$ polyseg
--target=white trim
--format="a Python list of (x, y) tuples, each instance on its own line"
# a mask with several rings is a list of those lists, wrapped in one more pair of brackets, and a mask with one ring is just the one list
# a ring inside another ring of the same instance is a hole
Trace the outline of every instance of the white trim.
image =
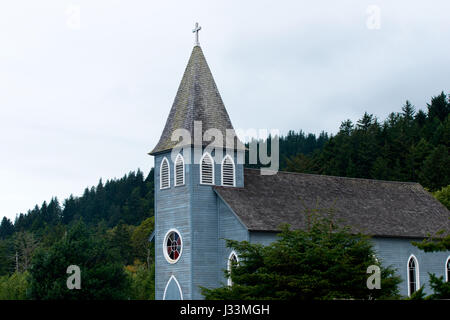
[(226, 154), (222, 161), (221, 166), (221, 185), (224, 186), (223, 177), (224, 179), (223, 170), (223, 166), (226, 159), (228, 158), (232, 161), (231, 162), (233, 169), (233, 187), (237, 186), (236, 185), (236, 169), (234, 161), (232, 157), (228, 154)]
[(178, 281), (174, 275), (171, 275), (171, 276), (167, 282), (165, 287), (163, 296), (163, 300), (167, 300), (164, 298), (166, 297), (166, 293), (168, 286), (172, 279), (174, 280), (179, 290), (180, 295), (181, 299), (182, 300), (183, 300), (183, 296), (182, 292), (181, 287)]
[[(170, 163), (167, 158), (168, 157), (164, 157), (162, 161), (161, 160), (160, 169), (160, 189), (166, 189), (170, 188)], [(162, 185), (162, 171), (163, 163), (166, 162), (167, 162), (168, 170), (168, 186), (163, 188)]]
[[(174, 186), (180, 186), (185, 184), (185, 164), (184, 157), (179, 153), (176, 158), (174, 168)], [(183, 175), (182, 178), (182, 182), (181, 184), (177, 184), (177, 163), (179, 158), (181, 158), (182, 164)]]
[[(207, 152), (205, 152), (201, 158), (200, 161), (199, 165), (200, 167), (200, 184), (207, 185), (214, 185), (215, 179), (215, 163), (213, 157)], [(203, 160), (207, 155), (211, 161), (212, 167), (212, 183), (206, 183), (202, 182), (202, 164)]]
[(414, 254), (411, 254), (407, 261), (407, 286), (408, 296), (411, 296), (410, 287), (410, 282), (409, 267), (409, 263), (411, 259), (414, 259), (415, 263), (415, 270), (416, 282), (415, 280), (416, 287), (416, 291), (420, 289), (420, 279), (419, 264), (418, 260), (415, 256)]
[(445, 264), (445, 274), (446, 282), (449, 282), (450, 280), (448, 276), (449, 272), (448, 268), (447, 266), (450, 260), (450, 256), (449, 256), (446, 261)]
[[(228, 257), (227, 262), (227, 271), (230, 272), (231, 270), (231, 257), (234, 255), (236, 257), (236, 261), (239, 262), (239, 258), (236, 252), (233, 250)], [(232, 286), (232, 281), (230, 277), (227, 280), (227, 282), (228, 286)]]
[[(170, 228), (172, 229), (169, 229), (164, 237), (163, 244), (162, 243), (163, 253), (165, 258), (167, 262), (171, 264), (175, 264), (181, 258), (184, 244), (183, 239), (180, 232), (176, 229), (174, 228)], [(175, 260), (173, 260), (168, 256), (166, 248), (166, 244), (168, 236), (171, 232), (176, 232), (179, 236), (181, 240), (181, 250), (179, 255), (177, 259)]]

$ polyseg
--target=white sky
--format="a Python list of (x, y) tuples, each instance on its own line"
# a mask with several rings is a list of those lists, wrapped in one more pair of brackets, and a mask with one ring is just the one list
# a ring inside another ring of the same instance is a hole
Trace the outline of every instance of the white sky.
[[(154, 161), (147, 154), (155, 145), (161, 133), (194, 42), (191, 31), (196, 21), (201, 24), (200, 42), (235, 128), (279, 129), (283, 133), (290, 129), (316, 133), (324, 130), (335, 134), (341, 121), (349, 118), (356, 121), (366, 110), (383, 119), (391, 111), (399, 111), (407, 98), (418, 108), (425, 108), (431, 97), (450, 88), (450, 1), (264, 1), (228, 1), (46, 0), (16, 0), (0, 2), (0, 215), (11, 218), (56, 195), (61, 200), (71, 194), (80, 195), (86, 186), (96, 185), (100, 177), (106, 180), (139, 168), (147, 174)], [(367, 24), (373, 14), (366, 11), (371, 4), (380, 8), (380, 29), (369, 29)]]

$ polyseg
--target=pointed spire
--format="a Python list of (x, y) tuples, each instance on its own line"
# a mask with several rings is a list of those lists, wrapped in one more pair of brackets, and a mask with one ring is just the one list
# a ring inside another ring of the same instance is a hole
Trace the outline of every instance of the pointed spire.
[[(171, 140), (172, 135), (175, 130), (183, 128), (189, 131), (192, 139), (191, 144), (194, 144), (194, 121), (201, 121), (202, 125), (202, 137), (206, 130), (214, 128), (219, 130), (222, 134), (225, 140), (229, 138), (226, 134), (226, 129), (233, 129), (229, 116), (226, 110), (212, 75), (200, 46), (195, 46), (192, 51), (189, 61), (183, 76), (161, 137), (157, 145), (150, 153), (152, 155), (169, 150), (176, 146), (178, 142)], [(243, 144), (239, 141), (234, 144), (235, 148), (243, 149)], [(210, 142), (204, 142), (207, 146)]]

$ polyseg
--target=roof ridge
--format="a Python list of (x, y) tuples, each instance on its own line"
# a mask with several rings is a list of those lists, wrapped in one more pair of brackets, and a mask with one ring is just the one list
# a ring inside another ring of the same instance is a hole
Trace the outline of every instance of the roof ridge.
[[(315, 176), (326, 177), (342, 179), (351, 180), (363, 181), (378, 182), (388, 183), (399, 184), (405, 184), (418, 185), (422, 187), (423, 189), (423, 186), (418, 182), (399, 181), (385, 180), (375, 179), (363, 178), (351, 177), (337, 176), (321, 174), (317, 174), (307, 173), (298, 172), (284, 171), (280, 170), (275, 172), (277, 172), (277, 173), (297, 175), (304, 175)], [(245, 170), (254, 171), (261, 171), (261, 169), (253, 168), (245, 168)]]

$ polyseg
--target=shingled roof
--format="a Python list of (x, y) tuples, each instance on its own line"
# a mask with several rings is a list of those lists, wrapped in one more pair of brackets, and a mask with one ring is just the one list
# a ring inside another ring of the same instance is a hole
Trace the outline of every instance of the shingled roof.
[(306, 219), (305, 208), (335, 208), (335, 220), (342, 220), (345, 225), (351, 226), (355, 232), (360, 232), (373, 236), (422, 238), (441, 230), (450, 230), (450, 212), (421, 186), (417, 183), (384, 181), (286, 172), (279, 172), (274, 175), (260, 175), (260, 170), (250, 169), (244, 169), (245, 188), (224, 187), (216, 186), (215, 191), (230, 207), (250, 231), (277, 231), (282, 223), (289, 223), (293, 229), (304, 229), (306, 225)]
[[(244, 149), (243, 144), (232, 136), (226, 134), (226, 129), (234, 130), (212, 75), (200, 46), (195, 46), (192, 52), (176, 95), (174, 102), (158, 144), (150, 153), (152, 155), (171, 149), (177, 145), (178, 141), (172, 141), (172, 135), (175, 130), (183, 128), (189, 131), (191, 135), (191, 140), (189, 144), (194, 144), (194, 121), (201, 121), (202, 125), (202, 137), (206, 130), (214, 128), (219, 130), (222, 134), (224, 138), (224, 143), (216, 146), (222, 147), (231, 146), (238, 149)], [(207, 145), (211, 142), (205, 141), (201, 145)]]

